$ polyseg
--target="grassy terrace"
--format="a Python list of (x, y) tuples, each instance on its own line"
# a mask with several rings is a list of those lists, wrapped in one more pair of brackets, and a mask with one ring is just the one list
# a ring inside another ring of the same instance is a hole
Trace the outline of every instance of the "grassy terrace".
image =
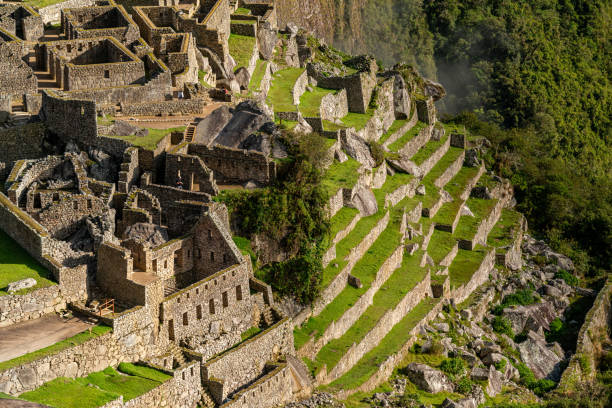
[(0, 229), (0, 296), (7, 295), (7, 287), (9, 283), (28, 278), (34, 278), (38, 283), (33, 287), (16, 292), (17, 295), (21, 295), (37, 289), (57, 284), (52, 281), (53, 277), (51, 273), (33, 258), (16, 242)]
[(236, 9), (236, 11), (232, 14), (241, 15), (251, 15), (251, 10), (250, 10), (246, 8), (240, 7)]
[(268, 95), (268, 102), (276, 112), (281, 112), (296, 111), (296, 107), (293, 103), (292, 89), (299, 76), (305, 71), (301, 68), (286, 68), (276, 72), (273, 76), (270, 89)]
[(322, 183), (325, 190), (330, 196), (335, 195), (340, 188), (352, 188), (356, 183), (359, 177), (358, 169), (362, 166), (360, 163), (354, 159), (349, 157), (348, 160), (342, 163), (336, 161), (326, 170)]
[(328, 120), (323, 120), (323, 129), (326, 131), (335, 131), (346, 128), (346, 126), (340, 125), (332, 122)]
[(256, 43), (256, 38), (254, 37), (240, 35), (234, 34), (230, 34), (228, 41), (228, 45), (230, 54), (234, 59), (236, 63), (235, 69), (242, 67), (248, 67), (251, 59), (253, 55), (253, 51)]
[(440, 198), (440, 191), (431, 181), (427, 181), (423, 179), (422, 183), (425, 187), (427, 193), (423, 196), (417, 196), (414, 198), (419, 197), (423, 205), (423, 208), (431, 208)]
[(411, 159), (415, 164), (420, 166), (427, 159), (445, 143), (449, 137), (450, 137), (448, 133), (444, 133), (446, 134), (438, 141), (431, 140), (416, 153)]
[[(354, 266), (351, 273), (362, 281), (363, 287), (359, 289), (348, 285), (333, 301), (328, 304), (318, 316), (312, 317), (299, 329), (293, 331), (298, 333), (296, 337), (296, 348), (303, 346), (302, 340), (311, 336), (320, 337), (332, 321), (336, 320), (362, 296), (370, 286), (383, 262), (392, 254), (400, 243), (401, 237), (399, 230), (399, 220), (396, 215), (386, 228), (359, 261)], [(361, 220), (346, 240), (350, 238), (355, 239), (351, 235), (358, 230), (359, 224), (376, 216), (374, 215)]]
[(515, 211), (508, 209), (503, 209), (500, 218), (489, 235), (487, 243), (492, 246), (497, 248), (498, 253), (499, 252), (504, 250), (502, 248), (512, 244), (514, 240), (516, 231), (519, 227), (519, 222), (521, 214)]
[[(452, 225), (457, 215), (461, 208), (463, 203), (457, 199), (451, 202), (447, 202), (442, 205), (432, 220), (437, 224), (446, 225)], [(472, 216), (468, 218), (473, 218)]]
[(368, 109), (366, 113), (360, 114), (362, 113), (356, 113), (350, 112), (344, 117), (340, 120), (345, 124), (346, 127), (353, 127), (357, 131), (363, 129), (367, 123), (372, 117), (374, 113), (374, 109)]
[(452, 249), (455, 245), (456, 241), (449, 232), (438, 230), (434, 230), (428, 246), (427, 252), (431, 257), (437, 265), (445, 256), (449, 254)]
[(472, 167), (462, 167), (458, 173), (446, 184), (445, 189), (453, 198), (457, 199), (465, 189), (468, 184), (478, 173), (478, 168)]
[(388, 146), (389, 150), (393, 152), (397, 152), (403, 147), (411, 140), (418, 135), (418, 133), (427, 125), (422, 122), (417, 122), (417, 124), (409, 130), (402, 136)]
[(468, 282), (476, 270), (477, 270), (484, 259), (488, 251), (485, 247), (479, 246), (476, 246), (473, 251), (459, 249), (457, 255), (449, 267), (449, 273), (451, 288), (455, 288), (463, 284)]
[(301, 96), (300, 101), (299, 109), (303, 116), (308, 117), (320, 117), (320, 107), (322, 98), (328, 94), (336, 91), (317, 87), (313, 87), (313, 91), (307, 91)]
[(425, 269), (420, 267), (419, 263), (423, 252), (419, 251), (413, 255), (404, 257), (401, 267), (397, 269), (381, 287), (374, 297), (373, 302), (347, 332), (339, 338), (331, 341), (319, 351), (315, 361), (317, 365), (327, 364), (327, 371), (331, 370), (354, 343), (359, 343), (365, 336), (374, 327), (387, 311), (394, 309), (397, 305), (406, 295), (411, 290), (427, 275)]
[(341, 231), (345, 229), (358, 214), (360, 210), (354, 209), (356, 208), (343, 207), (330, 219), (330, 236), (332, 239)]
[(59, 352), (74, 346), (82, 344), (89, 340), (100, 336), (107, 333), (113, 329), (107, 326), (95, 326), (90, 329), (45, 348), (29, 353), (8, 361), (0, 362), (0, 371), (25, 364)]
[(455, 237), (459, 239), (471, 240), (474, 236), (480, 223), (490, 215), (498, 200), (489, 200), (471, 197), (466, 202), (467, 207), (471, 210), (475, 217), (466, 216), (462, 216), (459, 220), (457, 227), (454, 233)]
[(249, 89), (253, 91), (260, 91), (261, 80), (262, 81), (269, 63), (263, 60), (258, 60), (254, 71), (249, 84)]
[(401, 120), (395, 120), (386, 133), (382, 135), (378, 141), (381, 145), (382, 144), (387, 140), (396, 132), (403, 126), (408, 122), (408, 119), (403, 119)]
[(177, 128), (161, 129), (155, 129), (149, 128), (149, 134), (146, 136), (139, 136), (135, 135), (127, 136), (108, 136), (110, 137), (120, 139), (128, 142), (137, 147), (141, 147), (147, 150), (155, 150), (159, 142), (166, 136), (174, 132), (184, 132), (186, 127), (175, 127)]
[(61, 377), (47, 383), (35, 390), (21, 394), (20, 398), (29, 401), (52, 406), (58, 408), (94, 408), (99, 407), (123, 395), (124, 401), (129, 401), (157, 387), (172, 377), (160, 371), (148, 367), (138, 366), (131, 364), (121, 363), (118, 368), (120, 372), (111, 367), (99, 372), (92, 373), (86, 377), (74, 379), (70, 379)]
[(446, 171), (459, 157), (463, 153), (463, 149), (454, 147), (451, 146), (447, 152), (436, 164), (427, 175), (422, 179), (425, 181), (429, 181), (432, 183)]
[(429, 298), (422, 301), (414, 308), (397, 324), (392, 329), (380, 342), (377, 346), (364, 355), (347, 373), (327, 386), (322, 388), (333, 390), (338, 389), (346, 390), (355, 388), (367, 381), (374, 373), (380, 369), (380, 365), (391, 355), (399, 351), (402, 347), (410, 338), (409, 332), (433, 309), (440, 299)]
[(24, 4), (34, 7), (38, 9), (52, 5), (59, 3), (66, 0), (29, 0), (24, 2)]

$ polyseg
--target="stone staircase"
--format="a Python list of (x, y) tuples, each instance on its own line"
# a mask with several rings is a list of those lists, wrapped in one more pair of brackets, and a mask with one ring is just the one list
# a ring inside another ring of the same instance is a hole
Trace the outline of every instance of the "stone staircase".
[(203, 408), (215, 408), (216, 406), (215, 402), (214, 401), (207, 388), (208, 387), (203, 387), (202, 391), (201, 392), (200, 406)]
[(267, 327), (271, 326), (275, 323), (275, 319), (272, 311), (270, 307), (267, 307), (262, 313), (261, 318)]
[(184, 137), (184, 141), (188, 143), (192, 143), (195, 135), (196, 126), (192, 124), (191, 124), (186, 127)]
[(186, 362), (185, 358), (182, 351), (179, 346), (175, 343), (174, 342), (170, 342), (168, 348), (169, 353), (173, 356), (175, 360), (178, 364), (178, 366), (183, 366)]

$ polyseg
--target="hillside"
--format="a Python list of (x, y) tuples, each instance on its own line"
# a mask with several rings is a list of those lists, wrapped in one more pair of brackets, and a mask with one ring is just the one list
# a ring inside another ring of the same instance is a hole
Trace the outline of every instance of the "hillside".
[[(477, 118), (487, 123), (486, 133), (494, 144), (492, 158), (499, 172), (513, 180), (519, 204), (535, 231), (551, 240), (556, 247), (571, 251), (581, 270), (593, 273), (609, 268), (611, 256), (611, 174), (610, 119), (612, 115), (610, 99), (610, 3), (601, 1), (515, 1), (511, 2), (386, 0), (382, 1), (342, 1), (308, 0), (295, 7), (288, 0), (279, 3), (281, 24), (290, 20), (315, 32), (346, 52), (371, 54), (388, 66), (403, 61), (416, 66), (425, 76), (440, 81), (446, 88), (448, 95), (438, 106), (442, 113), (475, 112)], [(483, 124), (475, 125), (474, 116), (464, 117), (459, 120), (475, 129), (483, 129)], [(311, 18), (316, 11), (326, 18), (321, 20)], [(489, 124), (502, 130), (493, 132)]]

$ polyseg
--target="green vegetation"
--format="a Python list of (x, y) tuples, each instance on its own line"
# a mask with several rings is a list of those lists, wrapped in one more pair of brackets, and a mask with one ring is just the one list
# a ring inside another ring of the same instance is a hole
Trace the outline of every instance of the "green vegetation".
[(347, 373), (323, 389), (353, 389), (360, 385), (373, 375), (380, 367), (381, 363), (392, 354), (398, 351), (406, 342), (410, 336), (410, 331), (415, 327), (417, 323), (430, 312), (439, 300), (430, 298), (421, 301), (415, 308), (414, 308), (397, 324), (392, 329), (380, 342), (377, 346), (363, 356)]
[(251, 10), (250, 10), (246, 8), (240, 7), (236, 9), (233, 14), (240, 15), (251, 15)]
[(441, 148), (446, 142), (450, 136), (447, 131), (444, 136), (439, 140), (431, 140), (427, 143), (411, 158), (414, 163), (420, 166), (427, 159), (432, 156), (434, 152)]
[(329, 236), (329, 224), (325, 211), (325, 207), (328, 197), (322, 185), (321, 171), (314, 163), (323, 156), (326, 149), (324, 138), (314, 134), (298, 137), (288, 131), (283, 136), (291, 154), (291, 159), (283, 163), (283, 171), (271, 187), (255, 190), (226, 190), (214, 198), (227, 205), (234, 224), (239, 229), (233, 233), (251, 240), (256, 233), (278, 243), (291, 257), (285, 261), (263, 265), (255, 273), (257, 277), (272, 285), (275, 290), (284, 295), (292, 294), (305, 303), (312, 301), (319, 294), (322, 271), (322, 252)]
[(447, 152), (436, 164), (425, 177), (424, 180), (429, 180), (433, 182), (445, 172), (461, 155), (464, 151), (463, 149), (451, 146)]
[(359, 174), (358, 169), (362, 166), (359, 162), (352, 158), (349, 158), (348, 160), (342, 163), (335, 161), (326, 171), (322, 182), (324, 188), (330, 197), (333, 195), (341, 188), (352, 188), (358, 180)]
[(27, 5), (34, 7), (38, 9), (59, 3), (66, 0), (30, 0), (23, 2)]
[(534, 375), (532, 371), (523, 363), (519, 363), (515, 365), (515, 366), (519, 372), (520, 378), (520, 382), (525, 386), (534, 392), (537, 396), (543, 396), (547, 392), (551, 390), (556, 387), (556, 383), (548, 379), (544, 379), (536, 380)]
[(7, 287), (9, 283), (28, 278), (32, 278), (36, 279), (37, 283), (34, 287), (22, 290), (15, 293), (17, 295), (22, 295), (31, 291), (50, 286), (56, 283), (52, 281), (53, 277), (52, 274), (27, 253), (22, 247), (4, 232), (0, 229), (0, 296), (7, 295)]
[(580, 282), (578, 278), (565, 270), (559, 270), (559, 271), (555, 273), (555, 279), (563, 279), (568, 285), (573, 286), (578, 286)]
[(369, 120), (371, 119), (374, 113), (374, 109), (368, 109), (366, 113), (356, 113), (350, 112), (344, 117), (341, 120), (346, 127), (352, 127), (358, 131), (364, 128)]
[(57, 353), (61, 351), (77, 345), (82, 344), (89, 340), (100, 336), (107, 333), (113, 329), (107, 326), (97, 325), (99, 326), (94, 326), (89, 330), (83, 332), (42, 349), (29, 353), (8, 361), (0, 362), (0, 371), (28, 363), (44, 357), (50, 355)]
[(530, 305), (539, 302), (540, 300), (539, 296), (531, 289), (522, 289), (510, 294), (505, 296), (500, 304), (495, 306), (492, 310), (493, 313), (497, 315), (501, 315), (504, 308), (516, 305)]
[(395, 133), (402, 127), (408, 123), (408, 119), (396, 119), (392, 124), (386, 132), (386, 133), (382, 135), (380, 139), (379, 138), (378, 143), (382, 144), (386, 141)]
[(431, 257), (437, 265), (441, 261), (451, 252), (452, 248), (456, 245), (456, 241), (449, 232), (439, 230), (435, 229), (433, 233), (427, 248), (427, 252)]
[(251, 245), (251, 241), (245, 237), (234, 236), (233, 239), (234, 242), (243, 255), (248, 255), (252, 261), (253, 265), (256, 265), (257, 257)]
[(521, 214), (515, 211), (508, 209), (503, 209), (500, 218), (488, 236), (487, 241), (488, 244), (495, 247), (497, 252), (500, 252), (502, 247), (506, 247), (510, 245), (514, 242), (515, 236), (519, 227), (519, 222)]
[(449, 267), (449, 273), (451, 288), (455, 288), (469, 281), (474, 273), (480, 266), (488, 251), (486, 248), (480, 247), (475, 247), (473, 251), (459, 249), (457, 254), (453, 261)]
[(512, 338), (514, 335), (512, 328), (511, 322), (506, 318), (501, 316), (495, 316), (492, 323), (492, 327), (495, 332), (501, 334), (505, 334)]
[[(241, 67), (248, 68), (249, 64), (254, 52), (254, 48), (256, 44), (256, 38), (254, 37), (239, 35), (231, 33), (229, 37), (228, 44), (230, 54), (234, 59), (236, 63), (235, 70)], [(242, 23), (244, 20), (240, 20)]]
[(262, 332), (262, 329), (256, 326), (254, 326), (241, 333), (241, 339), (243, 342), (257, 335)]
[(489, 217), (498, 201), (495, 199), (490, 200), (471, 197), (464, 203), (473, 213), (475, 217), (467, 216), (461, 216), (454, 234), (458, 239), (472, 240), (476, 233), (480, 224)]
[(318, 87), (313, 87), (313, 91), (307, 91), (301, 96), (300, 101), (299, 109), (304, 117), (320, 117), (320, 109), (321, 101), (324, 96), (335, 91)]
[(269, 63), (268, 61), (261, 60), (257, 60), (256, 66), (252, 76), (249, 84), (249, 88), (251, 92), (260, 90), (261, 81), (262, 81)]
[(119, 364), (119, 370), (128, 375), (121, 374), (110, 366), (103, 371), (93, 373), (84, 378), (70, 379), (61, 377), (47, 383), (35, 390), (21, 394), (20, 398), (28, 401), (51, 405), (58, 408), (93, 408), (101, 406), (123, 395), (124, 401), (128, 401), (151, 390), (172, 377), (155, 369), (126, 363)]
[(170, 134), (174, 132), (181, 132), (181, 133), (185, 131), (185, 127), (177, 127), (173, 128), (163, 129), (158, 129), (148, 128), (148, 136), (139, 136), (135, 135), (127, 136), (109, 136), (111, 137), (120, 139), (130, 143), (137, 147), (141, 147), (147, 150), (155, 150), (159, 142), (165, 137)]
[(397, 152), (403, 147), (411, 140), (418, 135), (421, 130), (426, 126), (424, 122), (416, 122), (418, 123), (409, 130), (402, 136), (388, 146), (389, 150), (393, 152)]
[(304, 69), (298, 68), (288, 68), (277, 71), (274, 75), (271, 82), (271, 86), (268, 95), (267, 101), (276, 112), (292, 112), (296, 111), (296, 107), (293, 103), (292, 88), (299, 77), (304, 71)]
[(198, 79), (200, 83), (201, 84), (205, 87), (208, 88), (212, 88), (212, 86), (205, 81), (206, 72), (201, 70), (198, 70)]
[(330, 220), (330, 237), (333, 239), (340, 231), (344, 230), (359, 213), (359, 210), (352, 208), (346, 207), (342, 207)]
[(457, 357), (453, 358), (448, 358), (442, 361), (440, 365), (440, 370), (447, 374), (449, 378), (453, 379), (460, 377), (465, 373), (466, 369), (466, 364), (464, 360), (460, 358)]

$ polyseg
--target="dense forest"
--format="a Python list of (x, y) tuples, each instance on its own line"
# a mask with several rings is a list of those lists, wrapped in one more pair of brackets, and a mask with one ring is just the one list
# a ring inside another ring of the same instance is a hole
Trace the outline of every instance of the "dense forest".
[(445, 86), (448, 94), (438, 107), (445, 119), (461, 122), (474, 132), (487, 136), (493, 144), (488, 158), (502, 175), (511, 178), (515, 186), (519, 209), (527, 215), (532, 231), (548, 238), (554, 246), (570, 254), (586, 274), (597, 275), (609, 269), (612, 257), (612, 157), (610, 121), (612, 117), (610, 78), (612, 44), (610, 40), (610, 14), (612, 3), (604, 0), (372, 0), (366, 1), (336, 0), (334, 44), (353, 53), (367, 52), (374, 55), (386, 66), (402, 61), (415, 65), (424, 75), (437, 80)]

